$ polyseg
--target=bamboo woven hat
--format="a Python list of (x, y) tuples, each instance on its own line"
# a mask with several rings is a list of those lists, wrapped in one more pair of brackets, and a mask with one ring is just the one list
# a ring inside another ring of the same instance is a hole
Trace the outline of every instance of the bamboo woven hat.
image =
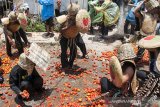
[(149, 11), (159, 6), (160, 6), (160, 5), (159, 1), (155, 0), (147, 0), (149, 1), (145, 3), (145, 7), (147, 10), (148, 11)]
[(29, 76), (32, 72), (35, 66), (35, 64), (30, 60), (29, 60), (25, 54), (26, 53), (22, 53), (19, 58), (18, 64), (22, 69), (26, 70), (29, 74)]
[(80, 8), (80, 6), (74, 3), (70, 3), (67, 8), (68, 14), (71, 15), (76, 15), (78, 12)]
[(119, 47), (118, 52), (118, 59), (121, 61), (133, 59), (137, 56), (136, 55), (132, 46), (130, 43), (126, 43), (124, 44), (123, 44)]
[(16, 12), (12, 11), (8, 14), (8, 18), (11, 20), (16, 20), (17, 18)]

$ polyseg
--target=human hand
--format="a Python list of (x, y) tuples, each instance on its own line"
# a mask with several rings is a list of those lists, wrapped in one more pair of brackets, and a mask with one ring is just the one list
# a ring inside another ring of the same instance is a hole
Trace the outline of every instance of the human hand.
[(30, 95), (29, 94), (26, 90), (23, 90), (23, 92), (20, 92), (20, 94), (22, 97), (23, 98), (28, 99)]
[(9, 42), (13, 48), (16, 48), (16, 45), (14, 40), (9, 40)]
[(24, 49), (24, 53), (28, 56), (30, 53), (28, 47)]

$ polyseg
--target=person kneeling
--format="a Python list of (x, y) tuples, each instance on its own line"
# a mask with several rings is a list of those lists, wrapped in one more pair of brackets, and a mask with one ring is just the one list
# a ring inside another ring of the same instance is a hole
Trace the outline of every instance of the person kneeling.
[(120, 91), (120, 95), (119, 93), (120, 97), (121, 95), (126, 97), (129, 96), (133, 96), (136, 92), (137, 85), (136, 84), (136, 79), (135, 64), (133, 59), (136, 57), (134, 51), (132, 47), (129, 43), (126, 43), (121, 46), (118, 51), (118, 58), (115, 56), (111, 57), (110, 64), (109, 62), (111, 72), (111, 76), (112, 80), (110, 81), (108, 78), (104, 77), (100, 80), (101, 86), (101, 92), (104, 93), (108, 92), (113, 91), (113, 95), (114, 94)]
[(32, 94), (34, 94), (31, 92), (38, 91), (42, 91), (43, 87), (42, 89), (43, 83), (43, 79), (38, 73), (35, 68), (35, 64), (30, 60), (28, 59), (24, 53), (22, 53), (19, 58), (19, 60), (18, 64), (13, 67), (10, 73), (9, 79), (9, 83), (11, 88), (18, 96), (18, 98), (23, 99), (29, 99)]

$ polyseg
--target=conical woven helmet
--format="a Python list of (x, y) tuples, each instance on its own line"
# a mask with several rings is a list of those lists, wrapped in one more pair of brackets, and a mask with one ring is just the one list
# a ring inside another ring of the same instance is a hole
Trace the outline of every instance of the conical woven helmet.
[(78, 13), (80, 6), (74, 3), (73, 3), (69, 4), (69, 6), (67, 8), (68, 14), (71, 15), (76, 15)]
[(145, 4), (145, 8), (149, 11), (159, 6), (159, 4), (160, 6), (159, 1), (155, 0), (148, 0)]
[(16, 20), (17, 19), (17, 15), (16, 14), (14, 11), (12, 11), (8, 14), (8, 18), (11, 20)]
[(132, 59), (136, 57), (136, 55), (132, 46), (130, 43), (124, 43), (126, 44), (122, 44), (118, 50), (118, 59), (121, 61)]
[(32, 61), (28, 59), (26, 55), (23, 53), (22, 53), (19, 58), (18, 64), (22, 69), (26, 70), (29, 74), (29, 76), (32, 72), (35, 66), (35, 65)]

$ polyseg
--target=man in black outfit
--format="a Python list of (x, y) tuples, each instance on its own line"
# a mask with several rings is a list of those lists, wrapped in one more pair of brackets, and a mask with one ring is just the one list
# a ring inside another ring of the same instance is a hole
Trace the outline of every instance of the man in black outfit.
[[(23, 99), (27, 99), (31, 96), (30, 95), (33, 95), (32, 92), (37, 91), (42, 91), (43, 81), (42, 77), (39, 75), (35, 68), (35, 64), (27, 58), (25, 54), (23, 53), (22, 53), (19, 58), (19, 60), (18, 64), (13, 67), (10, 73), (9, 78), (9, 83), (11, 88), (18, 96), (18, 98)], [(29, 93), (29, 96), (27, 96), (25, 95), (25, 91), (27, 91)]]
[(23, 53), (23, 44), (21, 39), (21, 35), (22, 36), (25, 42), (28, 43), (27, 36), (26, 38), (24, 33), (24, 35), (20, 33), (22, 33), (22, 30), (21, 30), (19, 21), (17, 20), (17, 16), (15, 12), (11, 11), (9, 15), (7, 15), (9, 16), (0, 20), (2, 20), (2, 24), (4, 25), (3, 29), (4, 29), (5, 38), (6, 42), (6, 47), (7, 55), (11, 57), (12, 55), (11, 51), (11, 47), (16, 47), (18, 49), (19, 55), (22, 53)]
[(84, 58), (88, 59), (89, 57), (88, 58), (86, 47), (81, 35), (80, 34), (79, 32), (78, 35), (76, 37), (76, 44), (80, 49), (82, 53), (82, 58)]

